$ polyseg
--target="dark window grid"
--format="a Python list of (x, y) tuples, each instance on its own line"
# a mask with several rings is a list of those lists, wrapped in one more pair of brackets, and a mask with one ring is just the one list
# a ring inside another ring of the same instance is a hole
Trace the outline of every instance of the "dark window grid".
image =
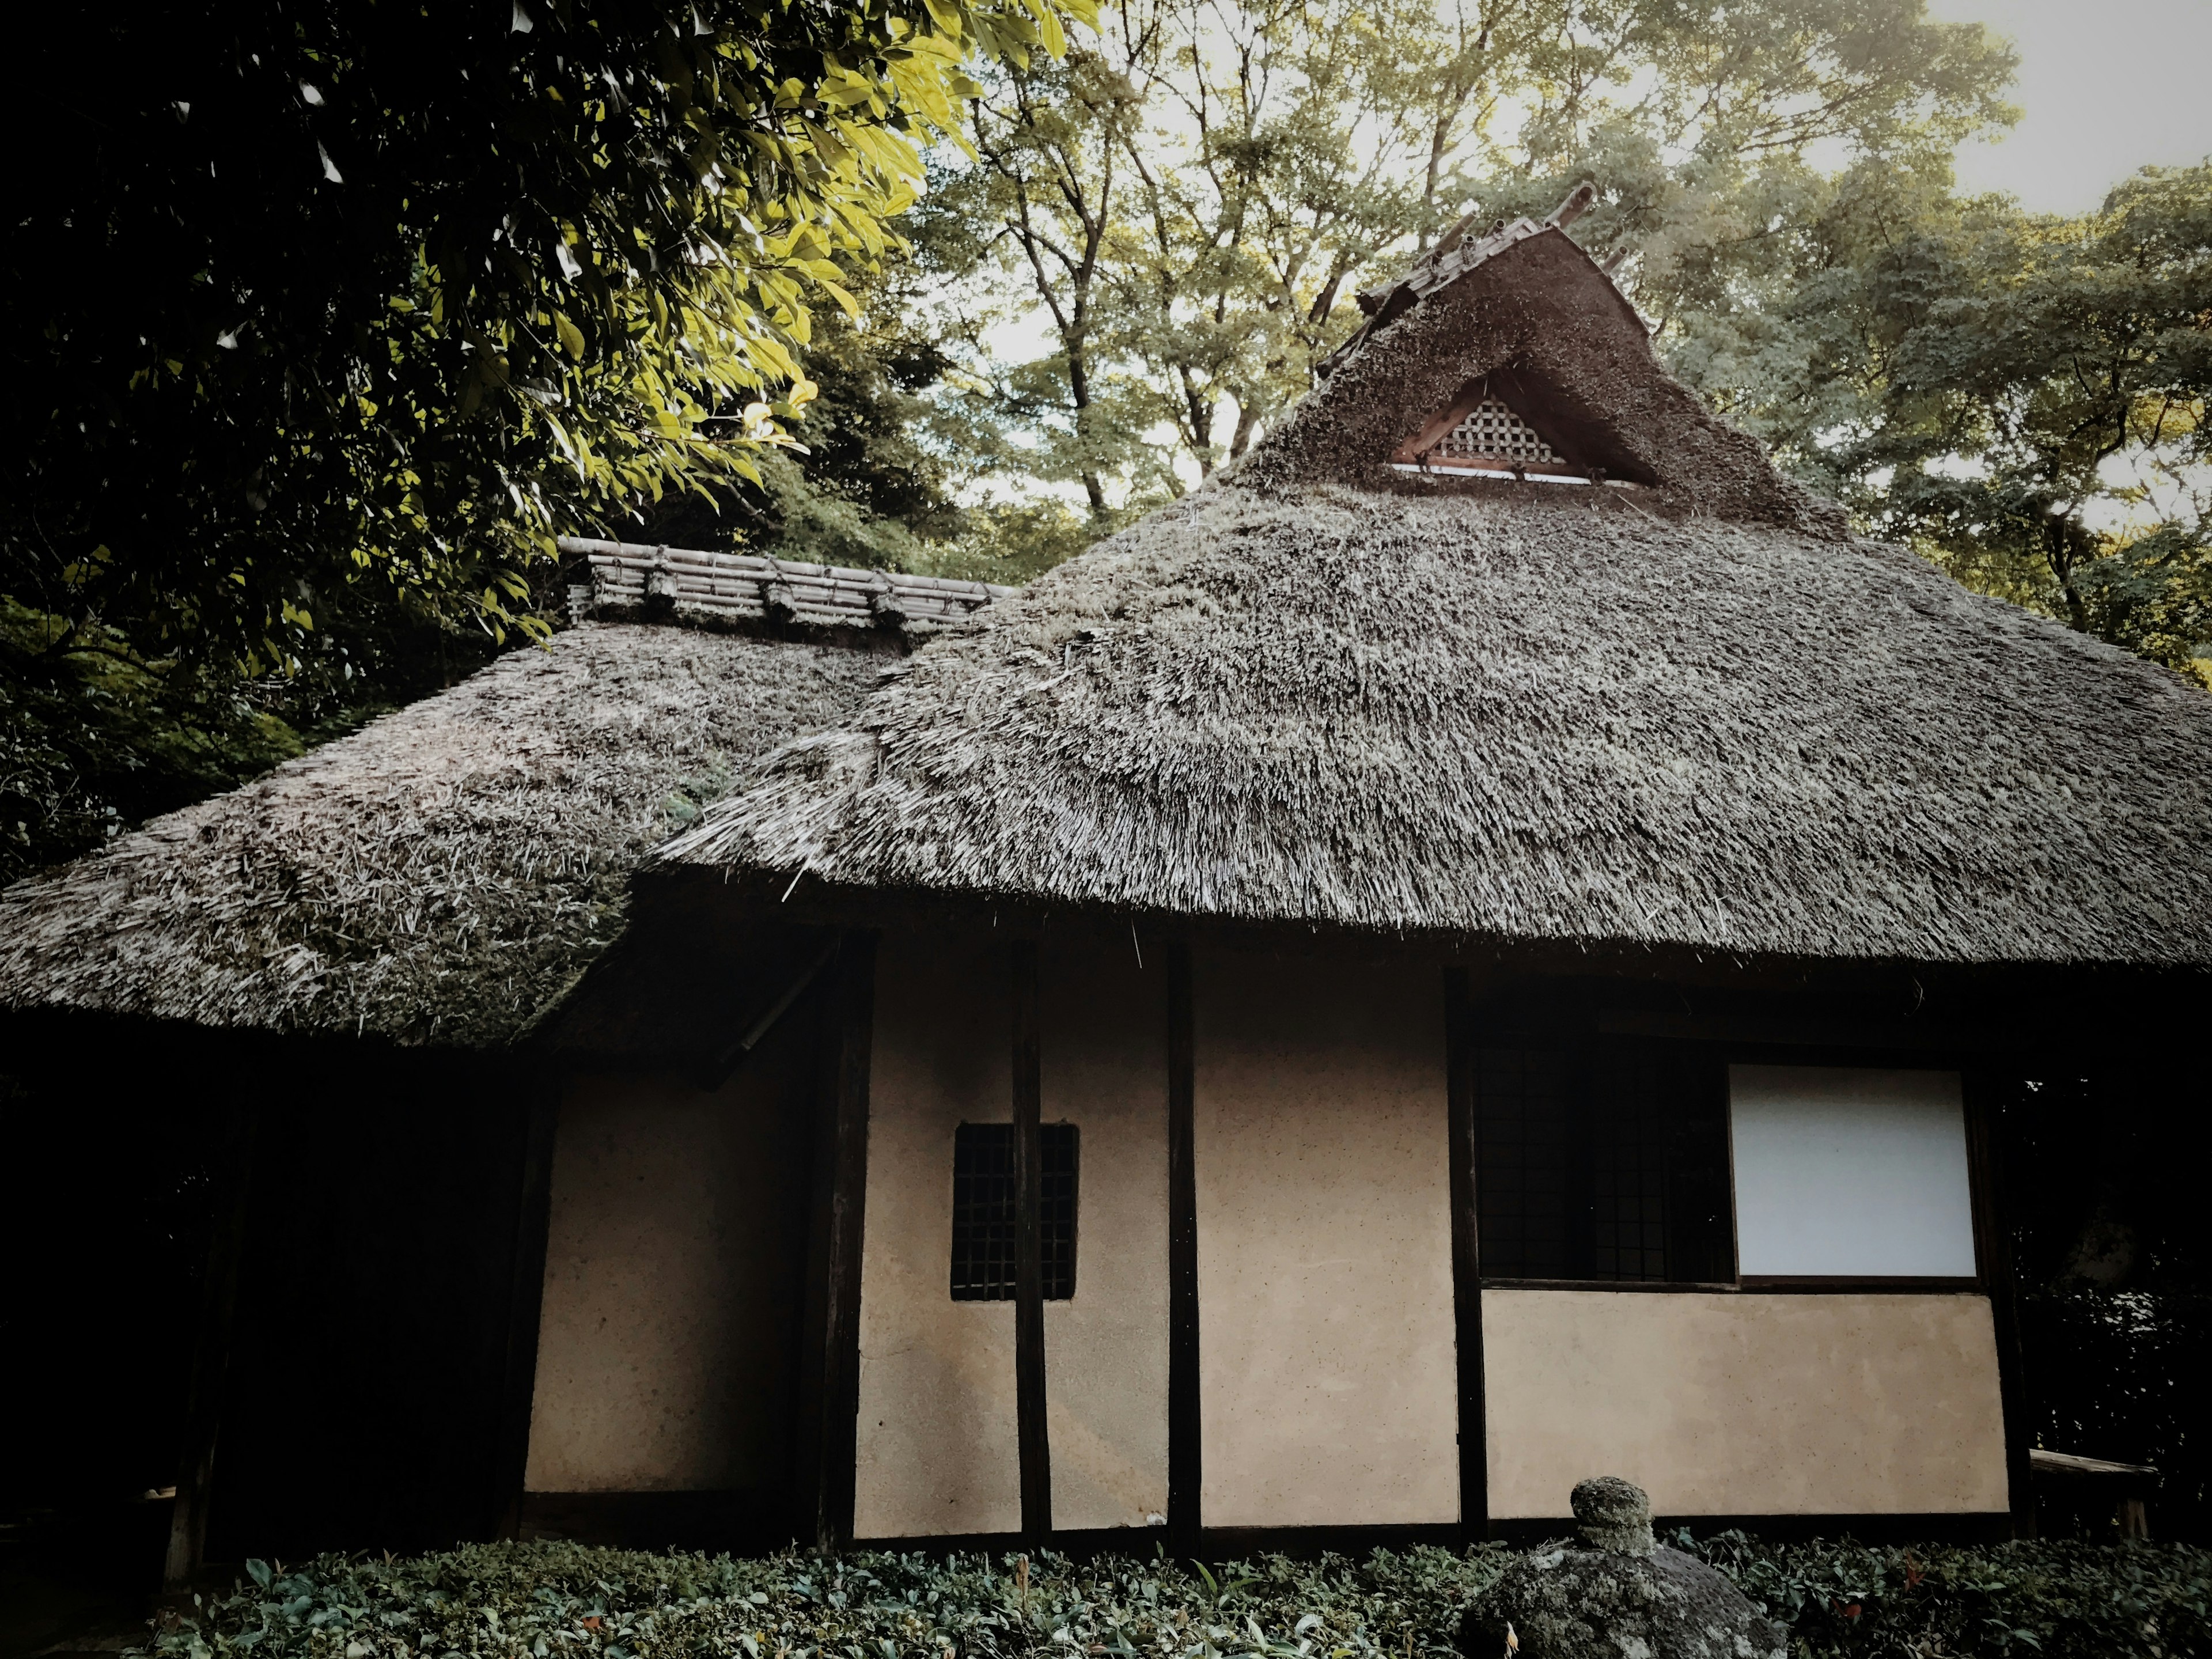
[(1665, 1100), (1654, 1067), (1636, 1057), (1621, 1057), (1596, 1066), (1590, 1115), (1592, 1268), (1599, 1276), (1619, 1280), (1662, 1280), (1668, 1277)]
[[(953, 1300), (1012, 1300), (1016, 1294), (1018, 1226), (1013, 1132), (1012, 1124), (962, 1124), (956, 1130), (953, 1215), (950, 1289)], [(1044, 1299), (1071, 1299), (1075, 1283), (1079, 1160), (1077, 1127), (1067, 1124), (1041, 1125), (1040, 1255)]]
[(1621, 1280), (1720, 1279), (1729, 1277), (1725, 1127), (1710, 1087), (1681, 1065), (1625, 1048), (1592, 1054), (1486, 1049), (1476, 1055), (1477, 1205), (1484, 1273), (1488, 1276)]
[(1484, 1272), (1498, 1277), (1558, 1278), (1575, 1275), (1568, 1235), (1563, 1222), (1570, 1184), (1567, 1109), (1575, 1079), (1568, 1057), (1536, 1051), (1484, 1049), (1477, 1056), (1478, 1134), (1480, 1140), (1477, 1206)]

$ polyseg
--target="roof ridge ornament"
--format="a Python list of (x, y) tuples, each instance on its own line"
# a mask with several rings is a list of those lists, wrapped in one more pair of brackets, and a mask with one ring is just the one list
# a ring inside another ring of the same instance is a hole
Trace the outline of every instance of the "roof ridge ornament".
[(1312, 368), (1316, 381), (1323, 380), (1364, 343), (1430, 295), (1518, 243), (1551, 230), (1564, 231), (1595, 204), (1600, 191), (1594, 180), (1584, 179), (1542, 222), (1525, 217), (1496, 221), (1479, 236), (1470, 234), (1479, 210), (1469, 209), (1398, 278), (1355, 293), (1354, 300), (1368, 320)]
[(1583, 216), (1596, 201), (1598, 191), (1595, 181), (1586, 179), (1578, 184), (1544, 222), (1546, 226), (1565, 229)]
[(664, 543), (655, 549), (649, 570), (644, 578), (645, 602), (649, 610), (665, 611), (673, 607), (679, 592), (678, 577), (669, 557), (670, 547)]
[(586, 556), (590, 582), (572, 599), (572, 614), (579, 618), (631, 617), (656, 621), (672, 617), (708, 626), (765, 626), (773, 633), (830, 631), (849, 640), (874, 632), (916, 638), (960, 620), (1018, 591), (1009, 586), (963, 579), (926, 576), (899, 571), (808, 564), (763, 554), (723, 552), (564, 537), (558, 543), (562, 554)]

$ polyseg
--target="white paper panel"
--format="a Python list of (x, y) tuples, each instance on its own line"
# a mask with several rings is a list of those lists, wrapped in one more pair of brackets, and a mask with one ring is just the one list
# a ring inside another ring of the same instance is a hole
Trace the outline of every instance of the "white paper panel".
[(1739, 1272), (1753, 1275), (1972, 1276), (1976, 1272), (1963, 1105), (1958, 1073), (1947, 1072), (1736, 1065), (1729, 1069)]

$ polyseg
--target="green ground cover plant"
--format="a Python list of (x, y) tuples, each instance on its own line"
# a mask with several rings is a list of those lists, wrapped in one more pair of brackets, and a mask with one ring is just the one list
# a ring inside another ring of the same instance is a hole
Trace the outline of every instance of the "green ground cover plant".
[[(204, 1595), (191, 1612), (156, 1624), (145, 1659), (1452, 1659), (1459, 1613), (1513, 1559), (1509, 1547), (1425, 1547), (1300, 1563), (1273, 1556), (1217, 1568), (1132, 1556), (927, 1556), (860, 1553), (826, 1561), (791, 1552), (756, 1560), (539, 1543), (476, 1546), (406, 1559), (325, 1557), (299, 1565), (253, 1561), (231, 1593)], [(2087, 1656), (2162, 1659), (2212, 1651), (2212, 1553), (2185, 1545), (2035, 1542), (1984, 1547), (1778, 1545), (1728, 1533), (1708, 1540), (1672, 1537), (1729, 1575), (1788, 1629), (1800, 1659), (1859, 1655)]]

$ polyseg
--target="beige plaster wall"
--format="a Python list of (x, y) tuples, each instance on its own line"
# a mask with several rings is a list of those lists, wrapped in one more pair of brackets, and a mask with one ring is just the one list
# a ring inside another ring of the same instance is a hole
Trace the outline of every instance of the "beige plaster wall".
[(677, 1078), (579, 1078), (562, 1101), (556, 1140), (548, 1249), (526, 1486), (548, 1492), (780, 1489), (787, 1480), (788, 1416), (805, 1237), (803, 1188), (787, 1172), (805, 1165), (804, 1121), (790, 1095), (804, 1089), (804, 1041), (780, 1030), (722, 1090), (710, 1095)]
[(1130, 941), (1048, 937), (1041, 953), (1042, 1117), (1075, 1123), (1080, 1131), (1076, 1294), (1045, 1304), (1048, 1431), (1055, 1527), (1067, 1528), (1143, 1526), (1164, 1516), (1167, 1499), (1168, 1333), (1165, 965), (1157, 957), (1141, 966)]
[(1020, 1524), (1012, 1303), (954, 1302), (949, 1297), (953, 1143), (958, 1123), (1011, 1121), (1011, 1031), (1005, 936), (886, 934), (878, 957), (860, 1334), (860, 1368), (854, 1527), (857, 1537), (875, 1538), (1013, 1530)]
[(1571, 1486), (1593, 1474), (1621, 1474), (1647, 1489), (1656, 1513), (1677, 1515), (1995, 1512), (2008, 1507), (1996, 1348), (1988, 1300), (1966, 1294), (1668, 1294), (1491, 1289), (1482, 1292), (1490, 1508), (1494, 1517), (1566, 1516)]
[(1202, 1520), (1208, 1526), (1435, 1522), (1457, 1520), (1456, 1373), (1453, 1327), (1442, 975), (1434, 968), (1200, 952), (1194, 964), (1195, 1148), (1201, 1353)]
[[(1006, 935), (886, 937), (878, 960), (860, 1332), (862, 1358), (855, 1534), (867, 1538), (1015, 1530), (1020, 1522), (1012, 1304), (952, 1302), (949, 1296), (953, 1141), (959, 1123), (1009, 1121), (1012, 1084)], [(1040, 951), (1042, 1117), (1080, 1127), (1076, 1296), (1045, 1304), (1048, 1414), (1057, 1528), (1142, 1526), (1166, 1508), (1167, 1319), (1164, 967), (1141, 968), (1129, 945), (1049, 936)]]

